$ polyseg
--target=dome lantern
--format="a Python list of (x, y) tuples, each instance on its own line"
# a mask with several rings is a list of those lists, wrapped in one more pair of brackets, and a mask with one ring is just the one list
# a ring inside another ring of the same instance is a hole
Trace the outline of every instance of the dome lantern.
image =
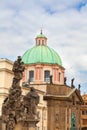
[(46, 45), (47, 43), (47, 39), (45, 35), (43, 33), (41, 28), (41, 31), (39, 35), (37, 35), (36, 40), (36, 45)]

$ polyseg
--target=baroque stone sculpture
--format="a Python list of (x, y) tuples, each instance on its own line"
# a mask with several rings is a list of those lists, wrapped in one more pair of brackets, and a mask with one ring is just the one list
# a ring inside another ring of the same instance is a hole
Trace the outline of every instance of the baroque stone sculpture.
[(27, 95), (25, 95), (23, 99), (24, 102), (24, 106), (26, 109), (27, 116), (31, 117), (32, 119), (35, 118), (36, 114), (36, 107), (39, 102), (39, 97), (34, 88), (32, 87), (31, 86), (30, 91)]
[(67, 78), (65, 76), (64, 79), (64, 85), (66, 85)]
[(36, 91), (33, 87), (30, 87), (30, 92), (28, 92), (28, 94), (23, 97), (22, 94), (21, 88), (20, 85), (20, 80), (22, 79), (24, 68), (25, 70), (24, 63), (22, 61), (20, 56), (18, 56), (18, 58), (14, 63), (12, 71), (13, 71), (14, 75), (12, 85), (9, 91), (8, 98), (7, 96), (3, 103), (2, 108), (2, 120), (6, 125), (6, 129), (4, 130), (13, 130), (15, 129), (15, 125), (20, 121), (24, 121), (32, 119), (30, 118), (35, 119), (36, 117), (36, 108), (39, 102), (39, 97)]
[(76, 79), (72, 78), (71, 81), (71, 87), (75, 88), (74, 84), (74, 80)]

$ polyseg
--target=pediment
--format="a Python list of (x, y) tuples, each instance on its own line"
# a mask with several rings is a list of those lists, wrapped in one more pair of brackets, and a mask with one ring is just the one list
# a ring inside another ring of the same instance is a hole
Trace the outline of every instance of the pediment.
[(69, 99), (71, 99), (74, 103), (74, 101), (78, 103), (83, 104), (83, 100), (81, 95), (78, 89), (74, 88), (73, 88), (69, 94), (67, 95)]

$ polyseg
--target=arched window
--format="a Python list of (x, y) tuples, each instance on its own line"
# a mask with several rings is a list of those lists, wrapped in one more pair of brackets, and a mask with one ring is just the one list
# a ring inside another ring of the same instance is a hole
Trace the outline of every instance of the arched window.
[(49, 82), (50, 80), (50, 71), (49, 70), (45, 70), (44, 73), (44, 80), (45, 82)]
[(32, 82), (34, 81), (34, 71), (32, 70), (30, 71), (29, 72), (29, 81)]

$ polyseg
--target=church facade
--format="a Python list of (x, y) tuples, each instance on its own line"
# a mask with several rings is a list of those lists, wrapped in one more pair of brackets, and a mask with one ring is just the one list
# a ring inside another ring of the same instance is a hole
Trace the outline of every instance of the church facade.
[[(76, 89), (72, 82), (72, 86), (70, 86), (66, 85), (65, 73), (65, 69), (62, 64), (61, 58), (60, 57), (55, 50), (54, 50), (47, 45), (47, 37), (43, 35), (42, 30), (41, 32), (36, 38), (36, 42), (35, 46), (29, 49), (23, 54), (22, 59), (25, 65), (25, 70), (23, 74), (23, 78), (21, 81), (22, 95), (24, 95), (30, 90), (30, 86), (35, 88), (38, 93), (40, 97), (40, 101), (37, 110), (37, 114), (40, 121), (39, 122), (36, 127), (36, 130), (81, 130), (81, 111), (80, 109), (83, 102), (82, 98), (78, 89)], [(1, 81), (0, 86), (0, 116), (2, 112), (1, 108), (4, 98), (8, 95), (9, 89), (11, 85), (13, 76), (12, 70), (13, 62), (7, 59), (0, 59), (0, 77)]]

